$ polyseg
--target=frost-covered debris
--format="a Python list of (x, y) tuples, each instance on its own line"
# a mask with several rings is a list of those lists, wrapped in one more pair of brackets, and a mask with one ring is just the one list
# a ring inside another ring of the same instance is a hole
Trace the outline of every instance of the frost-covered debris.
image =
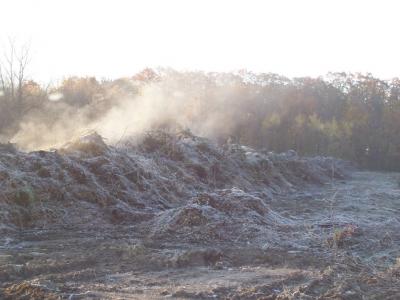
[(85, 136), (53, 151), (20, 152), (12, 145), (0, 145), (0, 241), (0, 298), (20, 300), (35, 294), (40, 299), (88, 297), (107, 299), (125, 298), (140, 299), (161, 299), (167, 297), (205, 299), (255, 299), (269, 296), (273, 299), (362, 299), (363, 295), (375, 295), (370, 299), (397, 299), (399, 282), (399, 256), (398, 205), (399, 193), (396, 174), (355, 172), (347, 178), (348, 171), (353, 171), (350, 163), (326, 157), (303, 158), (292, 151), (278, 154), (234, 144), (219, 145), (186, 132), (152, 131), (135, 141), (123, 141), (112, 147), (96, 134)]
[[(234, 212), (242, 208), (247, 213), (239, 217), (256, 219), (260, 222), (267, 219), (267, 203), (274, 195), (289, 192), (308, 184), (322, 183), (345, 176), (345, 168), (341, 161), (330, 158), (299, 158), (294, 151), (282, 154), (258, 152), (251, 148), (233, 144), (220, 147), (206, 139), (194, 136), (189, 132), (170, 133), (163, 131), (153, 131), (145, 135), (141, 141), (117, 146), (108, 146), (96, 132), (80, 138), (55, 151), (39, 151), (27, 153), (16, 150), (12, 145), (0, 145), (0, 199), (1, 211), (0, 218), (2, 226), (21, 228), (43, 227), (53, 225), (79, 224), (94, 225), (100, 223), (135, 223), (165, 214), (177, 217), (185, 213), (196, 214), (207, 223), (216, 218), (231, 218)], [(205, 198), (220, 200), (209, 200), (215, 204), (198, 203), (192, 200)], [(252, 203), (253, 210), (249, 212), (248, 203)], [(220, 207), (230, 208), (221, 212)]]
[[(235, 188), (219, 190), (212, 192), (205, 192), (191, 198), (188, 203), (177, 208), (164, 211), (160, 213), (150, 222), (151, 232), (152, 236), (160, 240), (166, 240), (170, 241), (177, 240), (181, 241), (185, 240), (191, 243), (197, 243), (217, 241), (221, 242), (223, 241), (233, 243), (237, 246), (241, 244), (252, 243), (259, 243), (267, 238), (270, 242), (280, 240), (276, 232), (278, 228), (287, 227), (294, 224), (291, 220), (283, 217), (269, 208), (265, 200), (252, 195), (234, 187)], [(292, 241), (292, 245), (296, 244)]]
[(63, 146), (60, 150), (61, 153), (70, 154), (76, 152), (80, 155), (87, 156), (85, 155), (94, 156), (101, 156), (107, 152), (108, 148), (103, 139), (100, 135), (95, 132), (82, 136), (75, 140), (70, 142)]

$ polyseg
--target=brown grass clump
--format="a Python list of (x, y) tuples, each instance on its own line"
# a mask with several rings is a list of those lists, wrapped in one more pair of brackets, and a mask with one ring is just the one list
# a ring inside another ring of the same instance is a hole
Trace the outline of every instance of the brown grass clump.
[(4, 289), (4, 294), (2, 299), (7, 300), (58, 300), (62, 298), (51, 291), (41, 286), (35, 285), (28, 282), (23, 282), (15, 284), (9, 286)]

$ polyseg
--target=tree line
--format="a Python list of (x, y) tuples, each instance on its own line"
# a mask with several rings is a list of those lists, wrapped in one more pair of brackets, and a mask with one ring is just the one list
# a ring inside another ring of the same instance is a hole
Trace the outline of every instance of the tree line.
[(65, 79), (57, 86), (45, 87), (25, 78), (23, 72), (26, 64), (25, 60), (17, 60), (16, 66), (2, 65), (0, 72), (0, 136), (3, 140), (10, 139), (19, 130), (23, 120), (34, 113), (43, 116), (41, 120), (50, 126), (58, 121), (58, 116), (67, 112), (71, 115), (84, 113), (86, 118), (94, 120), (99, 118), (112, 108), (119, 98), (139, 97), (144, 87), (151, 85), (158, 85), (168, 97), (166, 101), (172, 101), (178, 94), (185, 99), (181, 104), (185, 108), (179, 111), (179, 120), (184, 120), (184, 125), (214, 138), (221, 142), (228, 140), (261, 149), (279, 152), (293, 149), (303, 155), (328, 155), (351, 160), (363, 167), (371, 169), (400, 170), (400, 79), (383, 80), (368, 74), (330, 73), (323, 77), (313, 78), (305, 77), (292, 79), (272, 73), (255, 73), (244, 70), (230, 73), (180, 72), (169, 69), (146, 69), (131, 77), (114, 80), (100, 80), (88, 77), (73, 77)]

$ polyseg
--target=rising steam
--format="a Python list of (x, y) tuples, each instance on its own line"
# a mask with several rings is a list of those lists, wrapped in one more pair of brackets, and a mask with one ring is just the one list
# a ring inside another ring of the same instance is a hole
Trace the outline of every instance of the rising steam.
[[(49, 95), (45, 109), (31, 112), (25, 115), (20, 125), (20, 130), (10, 139), (21, 148), (27, 150), (47, 149), (60, 147), (67, 142), (88, 132), (95, 131), (105, 138), (109, 144), (115, 143), (125, 138), (132, 139), (155, 127), (162, 127), (172, 123), (182, 127), (191, 129), (194, 133), (205, 136), (214, 137), (228, 133), (233, 125), (232, 118), (228, 110), (227, 100), (231, 103), (236, 89), (209, 89), (203, 84), (188, 84), (184, 79), (167, 76), (161, 80), (141, 85), (135, 95), (122, 95), (116, 99), (104, 109), (101, 105), (93, 104), (80, 107), (75, 107), (65, 102), (63, 93), (54, 93)], [(212, 96), (213, 101), (204, 101)]]

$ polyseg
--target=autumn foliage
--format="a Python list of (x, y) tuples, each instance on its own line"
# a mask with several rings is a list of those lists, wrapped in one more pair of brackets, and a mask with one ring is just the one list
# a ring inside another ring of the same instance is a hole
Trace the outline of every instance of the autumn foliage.
[[(111, 109), (120, 98), (139, 97), (144, 86), (158, 83), (168, 96), (166, 101), (172, 101), (177, 94), (184, 99), (185, 110), (180, 110), (179, 120), (185, 120), (183, 126), (216, 139), (221, 142), (230, 141), (278, 152), (293, 149), (304, 155), (329, 155), (352, 160), (367, 168), (374, 169), (400, 170), (400, 80), (396, 78), (391, 80), (382, 80), (374, 77), (370, 74), (331, 73), (323, 77), (315, 78), (297, 78), (291, 79), (274, 74), (262, 74), (245, 71), (229, 73), (178, 72), (170, 69), (153, 70), (147, 69), (129, 78), (99, 81), (95, 78), (81, 78), (75, 77), (64, 80), (60, 85), (46, 89), (32, 81), (24, 82), (21, 90), (22, 94), (17, 103), (5, 93), (0, 94), (0, 137), (11, 140), (24, 118), (33, 112), (43, 115), (43, 123), (57, 122), (57, 116), (69, 111), (71, 116), (85, 111), (85, 117), (95, 120)], [(48, 101), (49, 95), (59, 93), (63, 97), (58, 101)]]

